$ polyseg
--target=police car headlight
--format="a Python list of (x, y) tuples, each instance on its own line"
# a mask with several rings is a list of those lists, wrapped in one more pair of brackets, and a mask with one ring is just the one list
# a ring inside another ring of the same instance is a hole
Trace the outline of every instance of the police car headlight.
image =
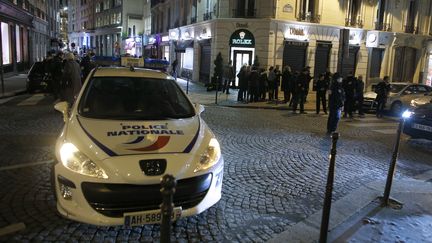
[(209, 143), (209, 144), (204, 153), (200, 156), (200, 160), (198, 163), (197, 168), (193, 171), (196, 172), (208, 169), (213, 166), (219, 161), (221, 154), (220, 146), (218, 142), (215, 138), (212, 138)]
[(71, 143), (64, 143), (60, 149), (60, 158), (63, 165), (67, 168), (71, 170), (80, 174), (103, 179), (107, 179), (108, 177), (103, 169), (98, 166), (97, 164), (92, 161), (85, 155), (76, 148), (76, 146)]

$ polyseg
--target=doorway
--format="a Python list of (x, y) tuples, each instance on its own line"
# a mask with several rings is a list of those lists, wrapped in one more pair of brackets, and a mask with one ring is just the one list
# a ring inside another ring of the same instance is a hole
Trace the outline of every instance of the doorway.
[(237, 75), (243, 65), (252, 65), (252, 61), (253, 53), (252, 51), (240, 50), (234, 50), (233, 53), (233, 64), (235, 72), (236, 77), (235, 78), (235, 86), (238, 87), (238, 80)]

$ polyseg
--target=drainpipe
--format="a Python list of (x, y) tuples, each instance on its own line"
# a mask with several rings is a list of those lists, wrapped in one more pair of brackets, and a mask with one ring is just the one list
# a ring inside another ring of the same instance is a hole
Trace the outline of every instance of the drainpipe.
[[(2, 37), (1, 34), (0, 35), (0, 75), (2, 91), (2, 95), (4, 95), (5, 91), (4, 82), (3, 71), (4, 73), (3, 66), (3, 60), (2, 55), (3, 57), (2, 43), (1, 45), (2, 41)], [(0, 26), (0, 33), (1, 33), (1, 24)]]

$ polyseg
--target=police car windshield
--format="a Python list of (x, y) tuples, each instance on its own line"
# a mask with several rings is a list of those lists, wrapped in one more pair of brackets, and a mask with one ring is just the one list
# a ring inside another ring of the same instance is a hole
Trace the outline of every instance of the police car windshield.
[(192, 105), (178, 86), (173, 80), (158, 79), (134, 77), (93, 77), (87, 86), (84, 95), (79, 104), (79, 114), (85, 117), (103, 119), (126, 120), (160, 120), (186, 118), (194, 116), (195, 112)]

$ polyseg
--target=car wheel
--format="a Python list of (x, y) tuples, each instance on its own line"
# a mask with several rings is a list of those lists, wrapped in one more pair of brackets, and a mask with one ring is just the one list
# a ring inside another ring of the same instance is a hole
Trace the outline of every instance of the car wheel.
[(394, 102), (391, 106), (391, 113), (394, 115), (400, 115), (402, 111), (402, 104), (399, 102)]

